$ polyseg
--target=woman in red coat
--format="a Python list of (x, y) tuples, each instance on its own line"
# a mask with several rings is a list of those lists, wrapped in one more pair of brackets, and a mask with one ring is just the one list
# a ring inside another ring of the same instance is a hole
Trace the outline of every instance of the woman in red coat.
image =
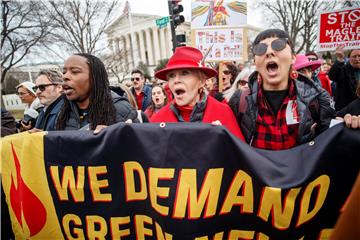
[(212, 77), (216, 76), (217, 72), (213, 69), (204, 66), (203, 55), (198, 49), (186, 46), (184, 47), (178, 47), (165, 68), (155, 73), (156, 78), (168, 81), (169, 87), (173, 95), (174, 99), (164, 107), (150, 119), (150, 122), (195, 122), (214, 123), (221, 124), (237, 137), (243, 140), (244, 139), (237, 123), (236, 119), (228, 105), (219, 102), (210, 96), (206, 95), (204, 91), (205, 80)]

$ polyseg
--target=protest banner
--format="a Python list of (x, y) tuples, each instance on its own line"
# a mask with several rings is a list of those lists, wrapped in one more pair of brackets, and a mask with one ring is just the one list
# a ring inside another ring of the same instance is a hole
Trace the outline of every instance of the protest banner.
[(359, 171), (360, 139), (359, 131), (336, 126), (326, 131), (309, 143), (285, 151), (271, 151), (255, 149), (230, 134), (224, 127), (207, 124), (129, 124), (119, 123), (105, 128), (98, 136), (89, 131), (68, 131), (30, 134), (23, 133), (3, 138), (1, 147), (2, 181), (15, 235), (20, 239), (192, 239), (327, 239), (348, 196)]
[(346, 49), (358, 49), (360, 46), (360, 8), (355, 6), (354, 8), (350, 8), (332, 11), (323, 12), (319, 14), (318, 21), (318, 32), (317, 51), (334, 51), (337, 47), (342, 46)]

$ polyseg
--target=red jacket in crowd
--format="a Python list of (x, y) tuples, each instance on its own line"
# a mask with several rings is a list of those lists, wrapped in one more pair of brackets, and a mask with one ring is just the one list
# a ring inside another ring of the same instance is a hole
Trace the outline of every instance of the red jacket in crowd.
[[(223, 126), (229, 130), (233, 134), (244, 141), (244, 138), (237, 123), (236, 119), (233, 113), (230, 108), (227, 104), (221, 103), (216, 100), (212, 97), (208, 95), (206, 106), (203, 117), (202, 122), (205, 123), (210, 123), (214, 121), (219, 120)], [(174, 103), (170, 102), (151, 118), (149, 122), (179, 122), (174, 112), (169, 107)]]
[(333, 96), (332, 91), (330, 78), (328, 76), (326, 72), (320, 71), (318, 75), (318, 79), (320, 80), (322, 87), (331, 95), (329, 96)]

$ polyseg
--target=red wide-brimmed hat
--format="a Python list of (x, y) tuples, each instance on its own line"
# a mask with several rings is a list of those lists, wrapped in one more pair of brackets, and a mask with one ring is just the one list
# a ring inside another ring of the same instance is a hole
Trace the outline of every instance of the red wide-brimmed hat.
[(165, 68), (155, 73), (155, 77), (163, 80), (167, 80), (167, 75), (170, 71), (178, 69), (190, 69), (199, 70), (205, 73), (209, 78), (213, 77), (217, 75), (217, 71), (211, 68), (205, 67), (203, 60), (203, 56), (200, 50), (192, 47), (185, 46), (176, 48), (175, 52), (169, 60)]
[(311, 67), (312, 71), (313, 71), (320, 67), (322, 63), (322, 60), (320, 60), (310, 61), (306, 55), (302, 54), (298, 54), (296, 57), (296, 62), (295, 60), (294, 66), (295, 70), (299, 70), (306, 67)]

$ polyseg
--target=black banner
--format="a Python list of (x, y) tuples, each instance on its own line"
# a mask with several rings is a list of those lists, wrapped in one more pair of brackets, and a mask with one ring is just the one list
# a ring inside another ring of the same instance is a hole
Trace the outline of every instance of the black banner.
[(110, 239), (283, 239), (311, 239), (328, 238), (359, 171), (360, 153), (360, 137), (359, 130), (353, 130), (338, 126), (328, 130), (309, 143), (285, 151), (271, 151), (255, 149), (234, 137), (222, 127), (202, 124), (167, 124), (163, 128), (156, 124), (126, 124), (120, 123), (107, 128), (98, 135), (85, 131), (50, 132), (44, 138), (44, 154), (47, 178), (59, 222), (64, 236), (69, 239), (96, 237)]

